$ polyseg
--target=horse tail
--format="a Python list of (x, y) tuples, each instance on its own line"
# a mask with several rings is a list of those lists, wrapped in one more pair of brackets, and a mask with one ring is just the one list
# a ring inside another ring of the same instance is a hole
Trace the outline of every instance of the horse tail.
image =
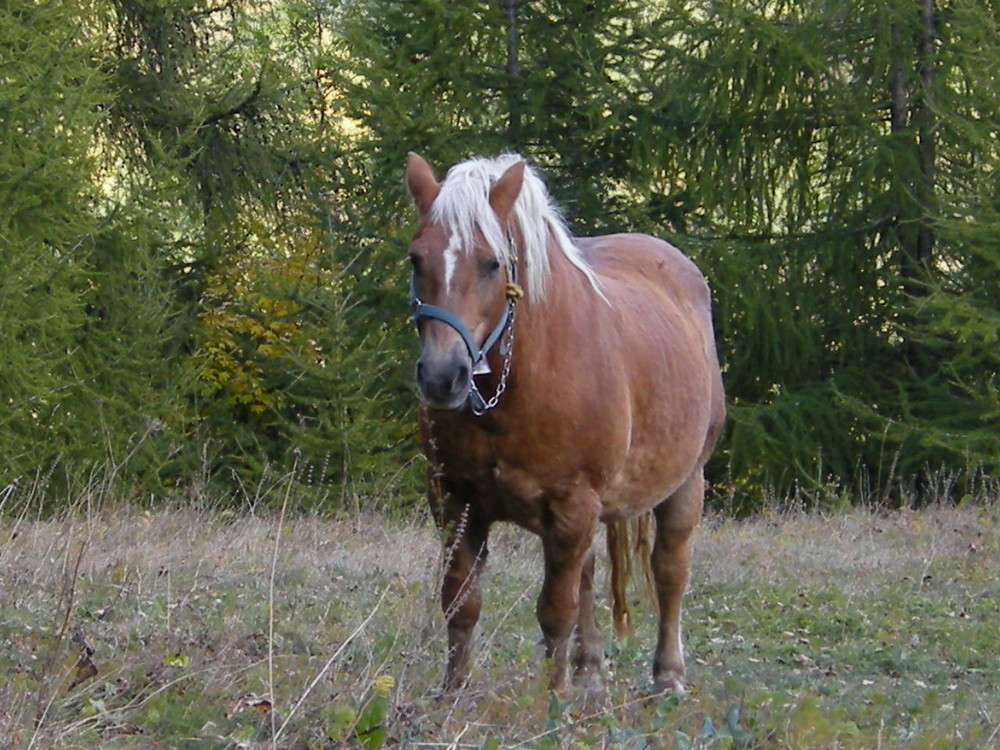
[(616, 521), (607, 523), (607, 545), (610, 562), (610, 579), (614, 628), (617, 636), (622, 637), (632, 632), (632, 625), (626, 592), (627, 582), (636, 575), (634, 562), (638, 559), (638, 566), (648, 590), (653, 591), (653, 582), (651, 566), (651, 524), (652, 514), (648, 512), (627, 521)]

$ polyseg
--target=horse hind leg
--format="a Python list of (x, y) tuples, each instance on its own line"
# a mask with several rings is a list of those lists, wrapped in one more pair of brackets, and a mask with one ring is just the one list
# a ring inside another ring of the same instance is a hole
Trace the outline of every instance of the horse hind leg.
[(656, 521), (656, 535), (651, 561), (659, 609), (659, 623), (658, 638), (653, 661), (653, 690), (657, 692), (684, 693), (685, 668), (681, 638), (681, 603), (689, 580), (690, 560), (690, 538), (702, 514), (704, 491), (703, 475), (700, 469), (667, 499), (654, 509)]

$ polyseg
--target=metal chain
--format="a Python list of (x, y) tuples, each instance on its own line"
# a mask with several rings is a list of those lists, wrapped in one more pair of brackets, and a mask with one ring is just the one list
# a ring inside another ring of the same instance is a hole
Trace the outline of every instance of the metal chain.
[[(500, 398), (506, 389), (510, 370), (513, 353), (516, 309), (516, 305), (512, 305), (507, 333), (502, 345), (506, 352), (496, 392), (489, 400), (485, 401), (481, 409), (472, 409), (477, 416), (481, 416), (498, 405)], [(478, 389), (473, 380), (472, 386), (478, 394)]]

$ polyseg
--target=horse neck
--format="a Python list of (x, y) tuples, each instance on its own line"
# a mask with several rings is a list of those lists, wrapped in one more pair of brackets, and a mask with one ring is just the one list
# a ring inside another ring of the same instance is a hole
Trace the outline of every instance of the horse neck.
[(579, 327), (580, 310), (588, 308), (600, 300), (587, 277), (566, 258), (555, 239), (550, 235), (547, 247), (550, 271), (543, 298), (539, 300), (526, 300), (517, 313), (520, 318), (527, 319), (518, 335), (523, 331), (526, 348), (549, 347), (552, 339), (572, 336)]

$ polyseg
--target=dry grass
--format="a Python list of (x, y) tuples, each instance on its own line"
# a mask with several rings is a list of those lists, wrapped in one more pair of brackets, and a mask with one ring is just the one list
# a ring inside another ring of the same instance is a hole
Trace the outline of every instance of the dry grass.
[(712, 517), (703, 523), (697, 543), (695, 574), (704, 582), (725, 582), (733, 586), (748, 582), (802, 581), (803, 585), (823, 585), (835, 581), (844, 592), (866, 597), (878, 591), (886, 577), (905, 578), (936, 562), (947, 564), (973, 562), (996, 554), (996, 534), (991, 527), (995, 512), (991, 507), (934, 506), (922, 511), (903, 510), (884, 514), (860, 508), (835, 514), (772, 513), (746, 523)]
[[(984, 666), (997, 642), (1000, 511), (996, 503), (921, 511), (770, 514), (744, 523), (709, 517), (699, 533), (686, 623), (693, 687), (685, 701), (644, 701), (653, 618), (645, 602), (637, 636), (609, 645), (608, 695), (553, 701), (535, 676), (533, 605), (541, 574), (537, 541), (515, 529), (501, 530), (493, 537), (473, 686), (460, 698), (440, 696), (444, 641), (436, 594), (440, 560), (436, 534), (425, 524), (369, 516), (345, 521), (302, 516), (284, 521), (277, 544), (278, 518), (181, 509), (150, 513), (105, 507), (52, 520), (0, 519), (0, 601), (0, 747), (420, 747), (695, 746), (825, 747), (966, 746), (965, 741), (996, 742), (1000, 723), (998, 678)], [(935, 705), (951, 718), (931, 719)]]

